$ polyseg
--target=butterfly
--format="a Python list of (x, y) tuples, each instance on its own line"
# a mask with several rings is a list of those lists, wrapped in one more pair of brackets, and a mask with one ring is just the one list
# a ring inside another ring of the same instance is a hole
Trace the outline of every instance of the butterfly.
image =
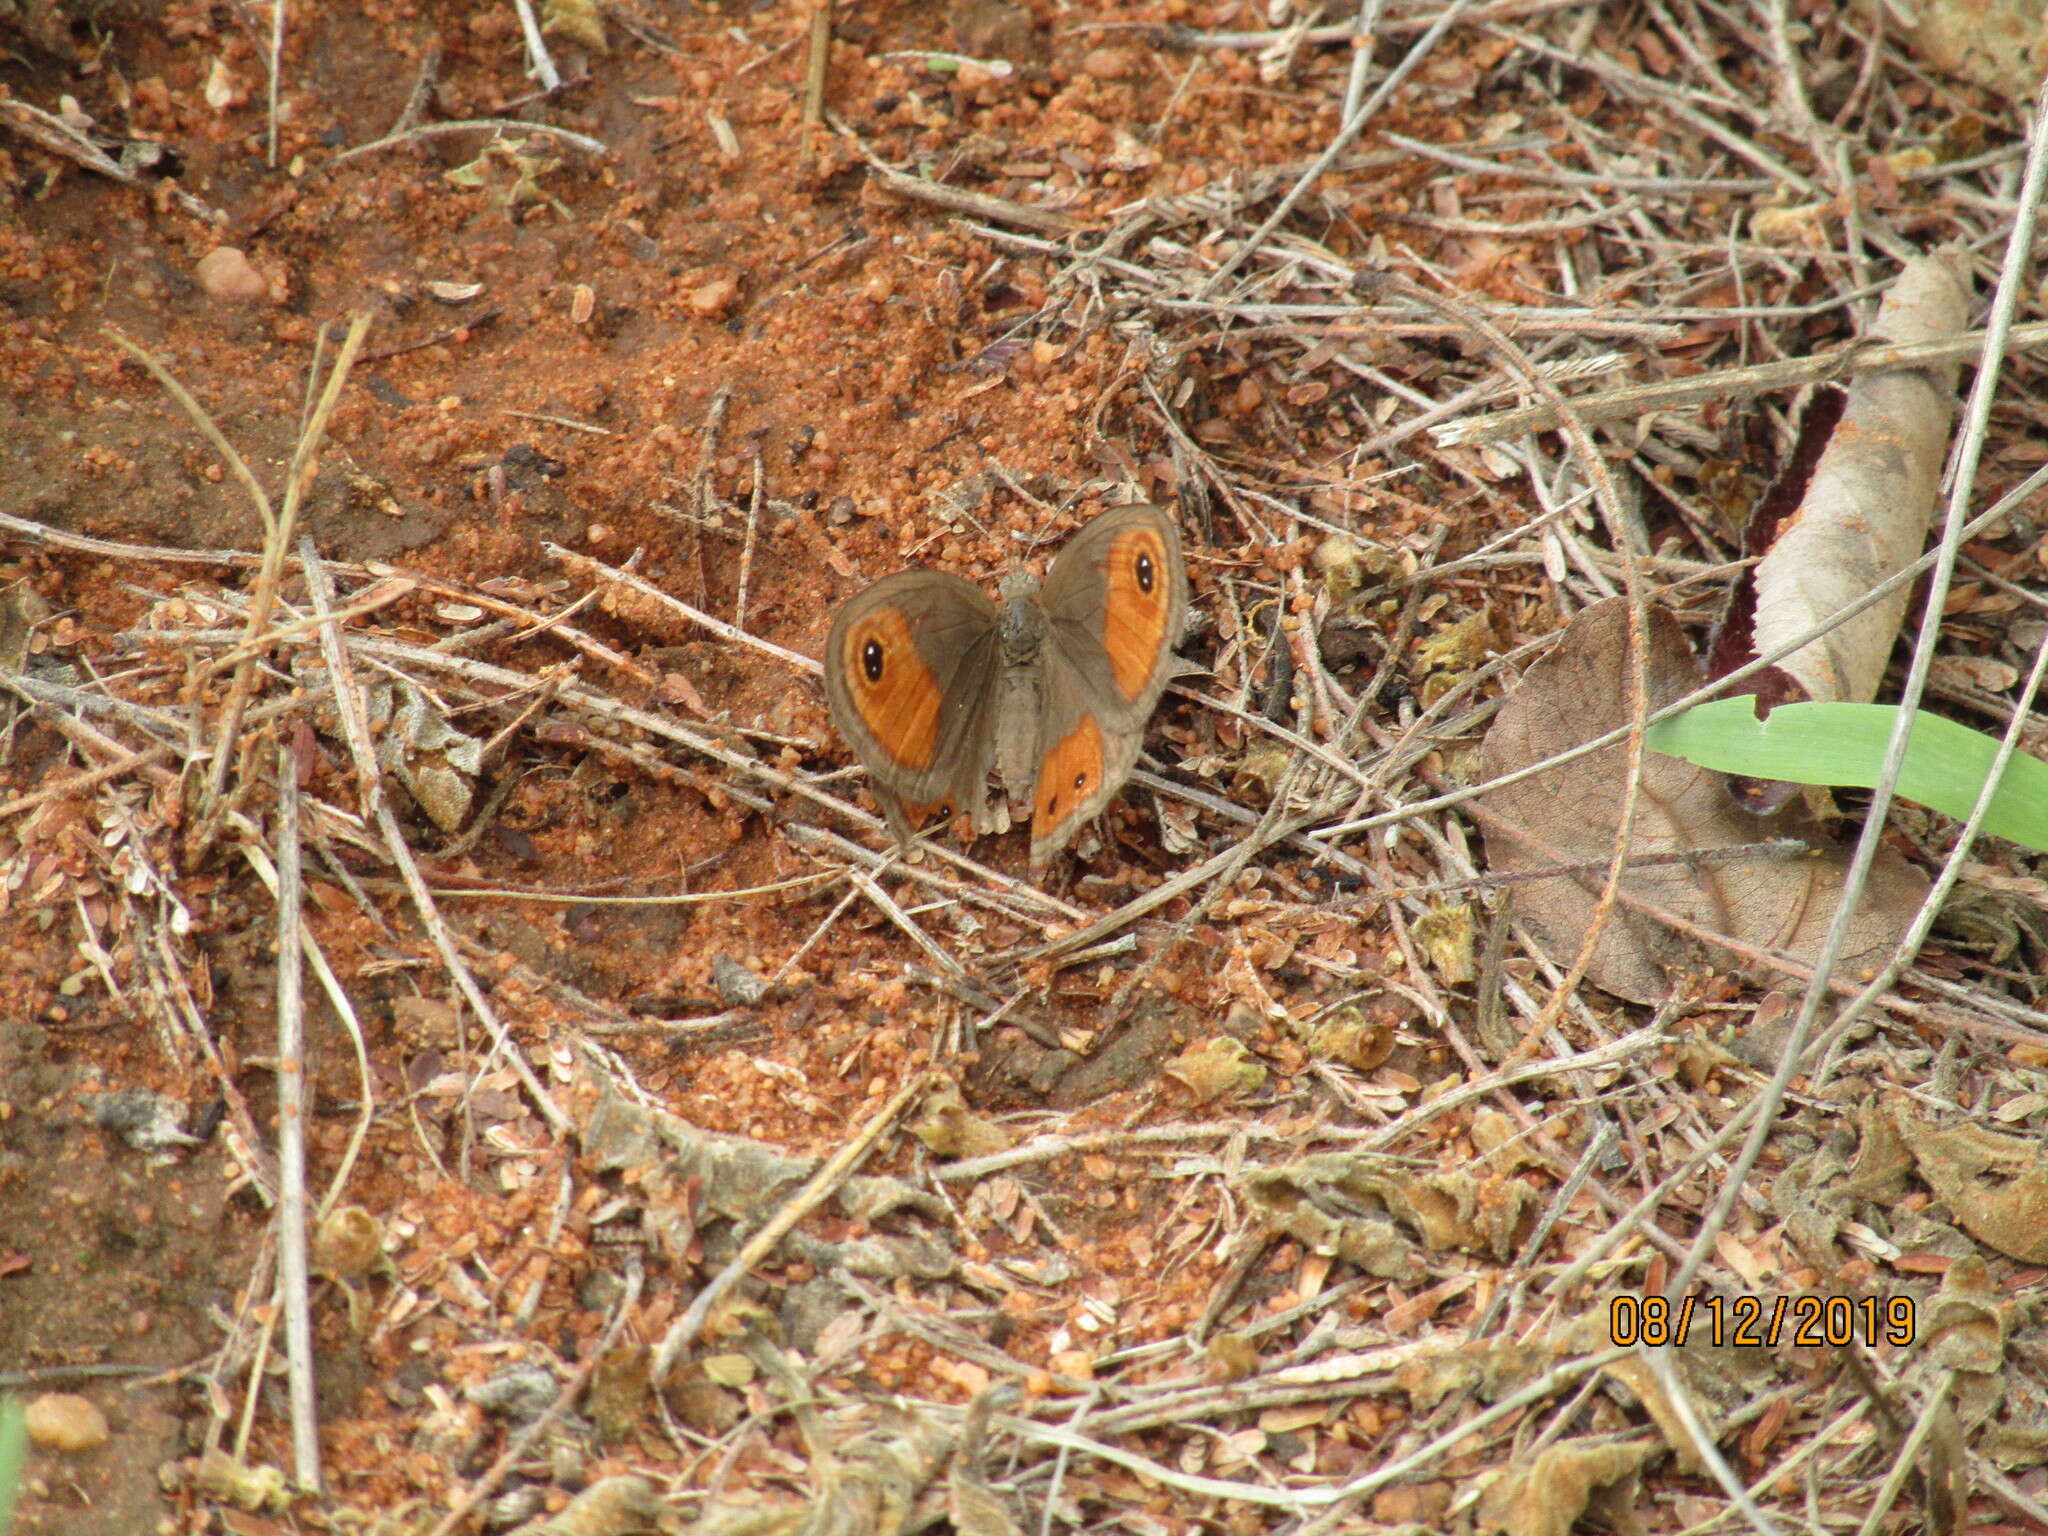
[(1031, 806), (1030, 866), (1038, 871), (1119, 791), (1138, 758), (1146, 725), (1165, 686), (1184, 666), (1174, 653), (1187, 611), (1188, 587), (1178, 530), (1164, 509), (1135, 503), (1108, 511), (1078, 532), (1055, 558), (1042, 586), (1021, 566), (1004, 577), (999, 603), (961, 576), (915, 568), (885, 578), (846, 601), (833, 620), (822, 665), (833, 721), (868, 769), (872, 787), (899, 842), (908, 843), (917, 823), (943, 802), (971, 816), (975, 833), (1006, 830), (1010, 819), (987, 806), (987, 778), (993, 766), (1009, 800)]

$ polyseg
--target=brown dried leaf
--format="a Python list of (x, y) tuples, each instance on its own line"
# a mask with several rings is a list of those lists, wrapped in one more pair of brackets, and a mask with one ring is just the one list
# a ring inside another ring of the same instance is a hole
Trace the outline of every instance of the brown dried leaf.
[[(1803, 445), (1788, 475), (1763, 501), (1750, 535), (1750, 551), (1762, 557), (1752, 572), (1754, 616), (1742, 615), (1753, 637), (1745, 655), (1722, 645), (1715, 670), (1729, 670), (1806, 632), (1912, 562), (1924, 545), (1949, 441), (1957, 364), (1860, 374), (1845, 392), (1838, 418), (1822, 445)], [(1913, 592), (1907, 585), (1787, 656), (1776, 665), (1811, 700), (1865, 702), (1874, 698)], [(1970, 297), (1966, 268), (1939, 254), (1907, 262), (1884, 300), (1870, 340), (1900, 344), (1948, 337), (1967, 328)]]
[(570, 1500), (556, 1515), (518, 1527), (513, 1536), (619, 1536), (656, 1529), (663, 1507), (655, 1485), (647, 1478), (629, 1473), (600, 1479)]
[(957, 1086), (949, 1082), (938, 1086), (926, 1099), (924, 1117), (911, 1128), (934, 1156), (945, 1159), (961, 1159), (982, 1156), (1005, 1150), (1013, 1144), (1014, 1138), (995, 1123), (970, 1111), (961, 1096)]
[(1895, 1118), (1898, 1131), (1913, 1156), (1918, 1173), (1970, 1235), (2010, 1256), (2032, 1264), (2048, 1263), (2048, 1149), (2038, 1136), (2019, 1137), (1997, 1133), (1969, 1123), (1936, 1130), (1900, 1112)]
[(1513, 1536), (1568, 1536), (1582, 1515), (1595, 1512), (1603, 1525), (1626, 1536), (1646, 1529), (1634, 1513), (1637, 1496), (1637, 1473), (1654, 1446), (1647, 1442), (1608, 1444), (1592, 1439), (1565, 1440), (1540, 1453), (1534, 1462), (1514, 1470), (1488, 1488), (1481, 1501), (1480, 1528)]
[[(1848, 856), (1829, 847), (1806, 859), (1736, 859), (1699, 868), (1677, 863), (1631, 868), (1623, 878), (1624, 894), (1714, 933), (1810, 961), (1833, 917)], [(1628, 722), (1630, 696), (1626, 602), (1617, 597), (1582, 612), (1504, 703), (1481, 748), (1482, 773), (1488, 778), (1523, 768)], [(1616, 840), (1627, 756), (1621, 743), (1490, 793), (1481, 799), (1488, 863), (1495, 872), (1522, 873), (1584, 863), (1606, 864)], [(1733, 806), (1715, 774), (1677, 759), (1647, 752), (1631, 847), (1638, 856), (1680, 854), (1755, 842), (1760, 822)], [(1623, 902), (1616, 906), (1594, 952), (1588, 975), (1597, 985), (1639, 1004), (1662, 1001), (1677, 973), (1700, 958), (1693, 941)], [(1904, 930), (1927, 886), (1923, 876), (1890, 850), (1879, 851), (1841, 963), (1850, 976), (1876, 962)], [(1585, 875), (1532, 880), (1517, 887), (1516, 910), (1559, 964), (1570, 963), (1585, 936), (1603, 880)], [(1653, 710), (1696, 687), (1699, 675), (1676, 618), (1654, 605), (1648, 610), (1646, 691)], [(1794, 804), (1769, 824), (1770, 836), (1813, 838), (1814, 824), (1804, 808)]]
[(1161, 1072), (1186, 1086), (1196, 1104), (1207, 1104), (1229, 1093), (1254, 1090), (1264, 1084), (1267, 1073), (1264, 1065), (1251, 1058), (1244, 1044), (1229, 1036), (1215, 1036), (1190, 1047), (1164, 1065)]

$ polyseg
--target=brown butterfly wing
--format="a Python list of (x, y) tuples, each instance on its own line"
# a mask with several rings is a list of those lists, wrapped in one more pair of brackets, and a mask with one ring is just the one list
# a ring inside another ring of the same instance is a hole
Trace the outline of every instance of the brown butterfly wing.
[(996, 605), (975, 585), (946, 573), (916, 570), (897, 573), (862, 591), (840, 608), (828, 636), (824, 665), (827, 696), (835, 724), (869, 771), (871, 782), (899, 838), (907, 838), (914, 822), (943, 801), (980, 818), (992, 748), (991, 701), (997, 669)]
[(1040, 726), (1040, 772), (1034, 799), (1032, 863), (1040, 866), (1116, 795), (1138, 759), (1148, 719), (1178, 664), (1173, 654), (1187, 608), (1187, 580), (1177, 527), (1163, 509), (1136, 504), (1108, 512), (1084, 528), (1064, 549), (1051, 567), (1041, 599), (1048, 619), (1044, 708)]

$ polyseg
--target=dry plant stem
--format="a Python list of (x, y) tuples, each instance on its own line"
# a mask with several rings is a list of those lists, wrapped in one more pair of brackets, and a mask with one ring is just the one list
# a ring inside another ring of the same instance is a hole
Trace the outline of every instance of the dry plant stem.
[(268, 1360), (271, 1340), (281, 1314), (274, 1306), (264, 1312), (255, 1346), (251, 1353), (250, 1374), (242, 1411), (237, 1427), (233, 1458), (237, 1464), (246, 1464), (248, 1445), (253, 1429), (254, 1412), (260, 1398), (264, 1371)]
[(847, 1178), (913, 1100), (935, 1081), (935, 1074), (926, 1069), (907, 1080), (848, 1143), (841, 1147), (743, 1246), (723, 1270), (709, 1281), (663, 1338), (654, 1355), (650, 1375), (657, 1386), (666, 1378), (682, 1351), (690, 1347), (701, 1332), (714, 1306), (748, 1273), (767, 1256), (789, 1231)]
[[(374, 1121), (376, 1108), (373, 1078), (364, 1033), (353, 1004), (309, 927), (302, 924), (300, 930), (305, 960), (311, 964), (327, 998), (348, 1031), (355, 1052), (362, 1103), (354, 1131), (326, 1191), (314, 1213), (315, 1227), (329, 1216), (337, 1204)], [(243, 843), (243, 855), (276, 898), (282, 888), (278, 869), (252, 837)]]
[[(165, 387), (229, 466), (251, 498), (265, 527), (266, 543), (246, 631), (252, 640), (266, 618), (276, 585), (276, 571), (302, 491), (299, 483), (304, 467), (319, 438), (343, 378), (370, 320), (366, 314), (355, 321), (320, 414), (299, 441), (286, 494), (286, 515), (282, 522), (246, 463), (221, 434), (208, 413), (150, 354), (110, 327), (110, 335)], [(232, 685), (216, 747), (211, 793), (220, 795), (233, 757), (233, 744), (253, 677), (253, 658), (242, 663)], [(196, 727), (199, 700), (195, 699), (193, 719)]]
[(428, 1536), (453, 1536), (482, 1502), (503, 1484), (549, 1427), (577, 1400), (599, 1365), (609, 1356), (630, 1316), (636, 1311), (644, 1282), (644, 1268), (637, 1253), (627, 1255), (624, 1287), (607, 1326), (552, 1402), (508, 1444), (495, 1463), (454, 1501), (446, 1515), (434, 1526)]
[(1637, 1353), (1665, 1393), (1665, 1397), (1690, 1443), (1690, 1449), (1760, 1536), (1778, 1536), (1778, 1528), (1756, 1504), (1739, 1477), (1724, 1458), (1700, 1418), (1689, 1389), (1676, 1370), (1670, 1349), (1639, 1346)]
[[(47, 151), (132, 188), (147, 192), (155, 185), (130, 171), (61, 119), (23, 101), (0, 99), (0, 125), (9, 126)], [(221, 227), (229, 221), (225, 212), (209, 206), (173, 183), (172, 198), (190, 215), (208, 226)]]
[(1063, 239), (1087, 227), (1083, 221), (1067, 214), (961, 189), (923, 178), (910, 176), (874, 163), (870, 170), (870, 179), (880, 191), (905, 200), (922, 203), (971, 218), (987, 220)]
[(1909, 1476), (1919, 1468), (1919, 1458), (1952, 1393), (1956, 1371), (1952, 1368), (1943, 1372), (1922, 1406), (1912, 1429), (1893, 1454), (1892, 1462), (1855, 1536), (1874, 1536), (1883, 1526)]
[[(523, 1051), (512, 1041), (460, 955), (381, 788), (381, 777), (340, 638), (331, 624), (322, 629), (322, 644), (335, 685), (339, 711), (356, 769), (358, 787), (367, 802), (363, 811), (384, 837), (386, 856), (395, 864), (411, 898), (448, 971), (544, 1118), (557, 1133), (568, 1134), (574, 1125), (541, 1085)], [(306, 563), (310, 599), (319, 614), (332, 616), (332, 591), (322, 564), (314, 557)]]
[(295, 1479), (300, 1488), (316, 1492), (321, 1486), (317, 1411), (315, 1401), (310, 1313), (306, 1183), (304, 1021), (302, 955), (303, 931), (299, 796), (296, 759), (287, 745), (277, 749), (278, 816), (277, 867), (278, 1158), (279, 1162), (278, 1277), (284, 1321)]
[(602, 141), (546, 123), (504, 118), (488, 118), (412, 125), (377, 140), (348, 149), (309, 169), (308, 176), (332, 170), (353, 159), (417, 140), (470, 131), (497, 131), (515, 134), (540, 134), (558, 139), (593, 156), (604, 157), (611, 153)]
[(1629, 648), (1629, 719), (1624, 797), (1617, 819), (1617, 832), (1612, 860), (1579, 950), (1539, 1016), (1525, 1031), (1510, 1060), (1525, 1059), (1556, 1024), (1584, 976), (1614, 911), (1628, 863), (1631, 836), (1640, 795), (1644, 731), (1650, 711), (1646, 689), (1646, 597), (1621, 498), (1587, 427), (1556, 387), (1519, 348), (1485, 318), (1403, 280), (1400, 285), (1418, 300), (1465, 319), (1525, 381), (1556, 408), (1580, 469), (1591, 488), (1617, 558), (1627, 597)]
[(832, 34), (831, 21), (831, 0), (814, 0), (810, 25), (801, 126), (804, 131), (799, 162), (807, 167), (813, 159), (811, 132), (822, 124)]
[(847, 872), (848, 877), (866, 898), (950, 978), (964, 980), (967, 974), (965, 968), (939, 945), (864, 871), (850, 868)]
[(560, 73), (548, 49), (530, 0), (513, 0), (520, 24), (525, 47), (532, 64), (527, 76), (536, 80), (545, 94), (552, 95), (560, 91), (562, 84)]
[[(1957, 336), (1902, 345), (1854, 343), (1813, 356), (1716, 371), (1682, 378), (1622, 386), (1573, 399), (1572, 404), (1586, 422), (1613, 420), (1713, 400), (1751, 398), (1761, 394), (1883, 370), (1978, 358), (1983, 351), (1987, 333), (1972, 332)], [(1482, 417), (1469, 418), (1436, 428), (1432, 434), (1440, 447), (1487, 445), (1528, 432), (1552, 431), (1559, 424), (1556, 408), (1547, 402)], [(2008, 352), (2048, 344), (2048, 321), (2012, 327), (2007, 339)]]
[(621, 586), (669, 611), (726, 639), (760, 651), (800, 672), (822, 677), (822, 663), (750, 634), (666, 594), (643, 579), (623, 569), (608, 565), (551, 542), (543, 541), (542, 548), (547, 554), (570, 567), (590, 573)]
[[(1415, 1105), (1389, 1123), (1343, 1136), (1344, 1144), (1366, 1151), (1392, 1146), (1444, 1114), (1529, 1081), (1616, 1067), (1662, 1043), (1664, 1033), (1653, 1025), (1577, 1054), (1520, 1066), (1461, 1084), (1438, 1097)], [(972, 1183), (1011, 1168), (1094, 1151), (1247, 1134), (1251, 1140), (1286, 1140), (1290, 1133), (1220, 1121), (1212, 1124), (1181, 1123), (1119, 1131), (1038, 1137), (1002, 1151), (934, 1166), (930, 1175), (940, 1181)]]
[[(1954, 566), (1965, 535), (1965, 517), (1984, 444), (2011, 320), (2031, 258), (2036, 217), (2048, 176), (2048, 82), (2035, 97), (2028, 158), (2006, 257), (1986, 324), (1986, 365), (1978, 370), (1966, 408), (1965, 423), (1953, 461), (1943, 533), (1929, 579), (1923, 615), (1883, 764), (1844, 880), (1840, 902), (1814, 963), (1815, 981), (1806, 989), (1777, 1067), (1761, 1097), (1769, 1108), (1756, 1119), (1717, 1199), (1665, 1293), (1671, 1300), (1683, 1295), (1716, 1242), (1772, 1130), (1776, 1111), (1798, 1070), (1885, 830), (1885, 823), (1941, 627)], [(1982, 811), (1992, 789), (1988, 784), (1972, 818)]]
[(1162, 1464), (1068, 1430), (1007, 1417), (998, 1426), (1025, 1443), (1066, 1448), (1127, 1469), (1165, 1485), (1206, 1496), (1289, 1511), (1301, 1516), (1320, 1510), (1318, 1517), (1300, 1529), (1299, 1536), (1310, 1536), (1345, 1528), (1347, 1505), (1418, 1471), (1485, 1429), (1555, 1394), (1564, 1386), (1603, 1368), (1631, 1351), (1610, 1348), (1560, 1365), (1413, 1451), (1335, 1488), (1272, 1488), (1253, 1483), (1184, 1474)]
[(735, 608), (734, 627), (745, 633), (751, 577), (764, 490), (765, 467), (758, 446), (753, 461), (754, 472), (752, 494), (749, 501), (746, 530), (742, 546)]
[(1307, 193), (1349, 147), (1392, 95), (1434, 50), (1445, 34), (1470, 8), (1471, 0), (1452, 0), (1368, 99), (1344, 121), (1337, 134), (1260, 226), (1197, 290), (1197, 298), (1208, 298), (1277, 230)]
[[(1860, 612), (1931, 569), (1940, 551), (1932, 550), (1806, 632), (1651, 713), (1646, 725), (1667, 719), (1721, 694), (1825, 634), (1846, 618)], [(1471, 801), (1489, 791), (1550, 770), (1627, 739), (1628, 727), (1617, 727), (1607, 733), (1523, 769), (1386, 812), (1309, 830), (1306, 835), (1316, 841), (1357, 834)], [(1962, 530), (1966, 540), (2001, 520), (2048, 483), (2048, 466), (2037, 470), (1989, 509), (1975, 518)]]
[(278, 163), (278, 103), (286, 26), (287, 0), (272, 0), (273, 16), (268, 58), (266, 164), (274, 170)]

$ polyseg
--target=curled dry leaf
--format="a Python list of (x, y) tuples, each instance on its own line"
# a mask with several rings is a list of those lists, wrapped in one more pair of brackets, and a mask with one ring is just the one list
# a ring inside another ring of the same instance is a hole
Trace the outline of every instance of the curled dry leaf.
[(1263, 1085), (1267, 1074), (1264, 1065), (1249, 1058), (1249, 1052), (1241, 1042), (1229, 1036), (1216, 1036), (1188, 1048), (1161, 1068), (1163, 1073), (1181, 1083), (1188, 1089), (1196, 1104), (1207, 1104), (1232, 1092), (1254, 1090)]
[(553, 1516), (518, 1527), (513, 1536), (618, 1536), (655, 1529), (663, 1508), (656, 1486), (648, 1479), (637, 1475), (623, 1474), (601, 1479), (582, 1491)]
[(1971, 1236), (2009, 1256), (2031, 1264), (2048, 1264), (2048, 1148), (2038, 1136), (2012, 1136), (1967, 1123), (1936, 1129), (1899, 1108), (1892, 1117), (1900, 1138), (1913, 1156), (1916, 1171)]
[[(1821, 846), (1811, 816), (1795, 803), (1772, 821), (1771, 836), (1803, 838), (1817, 845), (1812, 856), (1791, 859), (1750, 856), (1630, 867), (1623, 876), (1622, 895), (1717, 935), (1810, 962), (1834, 916), (1848, 859), (1844, 851)], [(1482, 773), (1487, 779), (1518, 770), (1628, 723), (1630, 698), (1626, 603), (1617, 597), (1584, 610), (1506, 699), (1481, 748)], [(1490, 869), (1518, 875), (1585, 863), (1604, 866), (1612, 855), (1625, 788), (1626, 746), (1620, 743), (1487, 794), (1478, 802)], [(1642, 761), (1643, 785), (1629, 847), (1634, 856), (1684, 855), (1754, 843), (1759, 823), (1733, 804), (1712, 772), (1648, 751)], [(1615, 907), (1597, 945), (1587, 974), (1597, 985), (1632, 1001), (1649, 1004), (1666, 998), (1675, 975), (1702, 958), (1696, 941), (1624, 900)], [(1875, 966), (1904, 931), (1926, 889), (1925, 877), (1890, 850), (1879, 851), (1841, 961), (1849, 977)], [(1558, 964), (1569, 964), (1584, 939), (1604, 880), (1598, 873), (1535, 879), (1517, 886), (1516, 910)], [(1700, 677), (1675, 616), (1654, 605), (1647, 612), (1645, 692), (1653, 710), (1693, 690)]]
[(956, 1159), (982, 1156), (1005, 1150), (1014, 1143), (1010, 1134), (990, 1120), (972, 1113), (963, 1100), (956, 1085), (945, 1083), (934, 1089), (926, 1101), (924, 1115), (912, 1130), (936, 1158)]
[(1333, 1253), (1381, 1274), (1353, 1251), (1360, 1246), (1346, 1234), (1359, 1223), (1352, 1212), (1383, 1210), (1419, 1235), (1425, 1247), (1438, 1251), (1457, 1249), (1507, 1258), (1534, 1221), (1538, 1202), (1531, 1187), (1514, 1179), (1480, 1178), (1460, 1168), (1421, 1172), (1373, 1153), (1332, 1153), (1307, 1156), (1281, 1167), (1261, 1169), (1246, 1176), (1245, 1195), (1269, 1220), (1321, 1253)]
[[(1808, 632), (1916, 559), (1926, 539), (1951, 432), (1956, 363), (1864, 373), (1845, 389), (1830, 386), (1813, 395), (1790, 461), (1751, 514), (1745, 544), (1758, 563), (1732, 590), (1710, 670), (1718, 677)], [(1914, 591), (1907, 585), (1844, 621), (1754, 677), (1746, 687), (1772, 705), (1795, 701), (1867, 703), (1874, 698)], [(1875, 343), (1907, 343), (1952, 337), (1967, 326), (1970, 298), (1965, 268), (1938, 254), (1909, 261), (1887, 293), (1869, 339)], [(1750, 810), (1775, 811), (1791, 791), (1736, 781), (1732, 786)]]
[(1561, 1441), (1493, 1483), (1481, 1499), (1479, 1529), (1515, 1536), (1568, 1536), (1582, 1515), (1593, 1513), (1606, 1528), (1617, 1531), (1640, 1531), (1645, 1529), (1636, 1513), (1638, 1470), (1655, 1447), (1647, 1442), (1606, 1443), (1592, 1438)]
[[(599, 1096), (580, 1128), (584, 1160), (597, 1173), (624, 1172), (646, 1205), (645, 1227), (669, 1261), (694, 1268), (691, 1253), (699, 1227), (721, 1219), (752, 1227), (784, 1200), (819, 1165), (817, 1159), (795, 1157), (750, 1138), (706, 1131), (666, 1111), (637, 1105), (608, 1089)], [(844, 1179), (835, 1193), (840, 1209), (857, 1219), (874, 1220), (899, 1209), (943, 1217), (945, 1203), (901, 1180), (882, 1175)]]

